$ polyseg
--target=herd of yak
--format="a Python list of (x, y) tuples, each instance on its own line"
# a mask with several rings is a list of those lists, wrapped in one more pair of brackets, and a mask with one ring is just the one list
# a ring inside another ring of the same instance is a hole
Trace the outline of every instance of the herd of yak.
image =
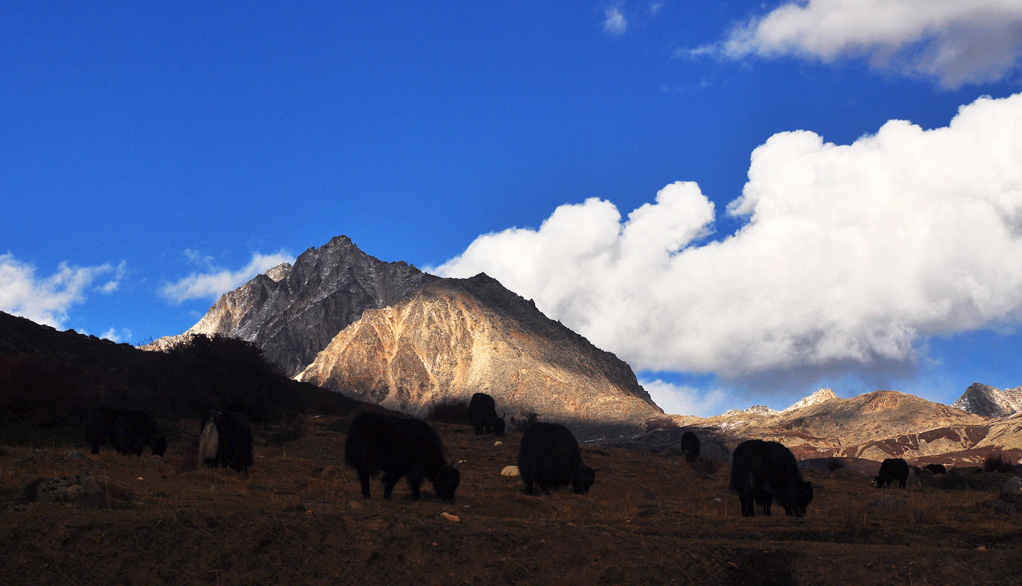
[[(390, 498), (397, 482), (404, 476), (415, 500), (419, 499), (422, 482), (429, 479), (439, 500), (453, 500), (460, 481), (459, 463), (451, 466), (445, 458), (441, 438), (429, 424), (419, 419), (365, 412), (352, 419), (345, 444), (345, 463), (356, 471), (364, 498), (371, 498), (370, 477), (382, 471), (384, 498)], [(813, 484), (803, 479), (792, 451), (776, 441), (750, 440), (740, 443), (733, 452), (730, 489), (739, 496), (743, 516), (754, 516), (757, 504), (767, 516), (773, 502), (778, 499), (787, 515), (803, 516), (813, 497)], [(575, 493), (586, 494), (594, 483), (597, 470), (583, 464), (578, 443), (571, 431), (560, 424), (536, 422), (525, 427), (516, 461), (527, 494), (534, 494), (536, 485), (542, 493), (569, 485)], [(253, 438), (251, 422), (239, 406), (208, 412), (200, 426), (198, 458), (210, 467), (228, 467), (246, 475), (253, 461)], [(146, 447), (161, 457), (167, 448), (167, 439), (157, 436), (153, 417), (141, 411), (100, 408), (95, 414), (88, 432), (92, 454), (107, 442), (120, 453), (140, 456)], [(468, 415), (477, 435), (492, 434), (504, 436), (504, 418), (497, 415), (493, 397), (477, 392), (470, 401)], [(877, 487), (889, 486), (895, 480), (905, 489), (910, 467), (902, 458), (885, 459), (875, 480)], [(698, 459), (701, 445), (697, 436), (688, 430), (681, 438), (681, 450), (689, 463)], [(932, 464), (926, 468), (935, 474), (946, 472), (943, 466)]]

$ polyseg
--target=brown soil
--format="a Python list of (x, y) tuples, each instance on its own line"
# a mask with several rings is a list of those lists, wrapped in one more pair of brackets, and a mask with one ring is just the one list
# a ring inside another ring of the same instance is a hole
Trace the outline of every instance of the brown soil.
[[(677, 457), (619, 449), (584, 449), (586, 462), (600, 469), (592, 492), (584, 497), (561, 491), (545, 496), (524, 496), (519, 479), (500, 476), (501, 469), (514, 463), (520, 434), (512, 433), (497, 447), (492, 436), (478, 439), (467, 426), (439, 425), (450, 456), (465, 460), (462, 485), (455, 503), (436, 502), (427, 482), (422, 502), (409, 501), (403, 481), (388, 502), (376, 480), (373, 500), (362, 500), (353, 472), (343, 466), (343, 434), (328, 431), (325, 418), (309, 418), (302, 438), (280, 447), (256, 445), (256, 461), (247, 479), (231, 471), (196, 469), (187, 440), (172, 444), (166, 458), (121, 456), (106, 449), (96, 457), (75, 446), (0, 448), (0, 585), (309, 584), (313, 585), (610, 584), (855, 584), (1017, 584), (1022, 571), (1022, 518), (1012, 506), (993, 508), (984, 503), (998, 499), (998, 489), (949, 491), (916, 482), (906, 490), (877, 490), (866, 476), (847, 470), (827, 474), (807, 473), (817, 489), (806, 518), (738, 516), (738, 499), (727, 491), (728, 465), (723, 464), (709, 476)], [(105, 488), (113, 506), (105, 509), (27, 501), (23, 490), (36, 477), (65, 477), (75, 474), (93, 475)]]

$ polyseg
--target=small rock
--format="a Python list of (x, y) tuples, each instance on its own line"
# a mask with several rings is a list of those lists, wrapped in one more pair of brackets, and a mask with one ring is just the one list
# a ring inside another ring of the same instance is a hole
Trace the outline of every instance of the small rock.
[(521, 475), (517, 466), (508, 466), (501, 470), (501, 475), (507, 477), (517, 477)]
[(460, 520), (461, 519), (457, 516), (446, 512), (442, 512), (440, 516), (446, 520), (453, 522), (459, 522)]
[(79, 461), (85, 459), (79, 451), (75, 450), (70, 450), (65, 456), (65, 460), (72, 461)]
[(350, 508), (354, 510), (359, 509), (362, 507), (361, 503), (360, 503), (356, 501), (350, 501), (349, 506), (350, 504)]
[(980, 551), (986, 551), (987, 549), (987, 548), (983, 546), (979, 546), (975, 548), (977, 549), (975, 550)]
[(986, 508), (997, 514), (1009, 516), (1016, 514), (1018, 510), (1015, 506), (1008, 502), (1001, 500), (991, 500), (980, 505)]
[(77, 475), (66, 478), (47, 479), (39, 478), (33, 481), (25, 488), (24, 493), (26, 500), (40, 502), (70, 503), (91, 508), (104, 509), (110, 506), (106, 495), (93, 477)]
[(502, 445), (503, 442), (498, 440), (499, 441), (495, 441), (494, 445), (495, 447), (498, 446)]
[(1007, 481), (1002, 488), (1001, 493), (1003, 495), (1022, 495), (1022, 478), (1015, 476)]

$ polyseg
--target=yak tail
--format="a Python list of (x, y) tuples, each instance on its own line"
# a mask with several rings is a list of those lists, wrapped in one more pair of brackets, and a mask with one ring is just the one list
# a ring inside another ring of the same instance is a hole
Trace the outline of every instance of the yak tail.
[(217, 426), (214, 418), (209, 417), (200, 435), (199, 444), (199, 456), (201, 461), (206, 462), (216, 461), (219, 444)]

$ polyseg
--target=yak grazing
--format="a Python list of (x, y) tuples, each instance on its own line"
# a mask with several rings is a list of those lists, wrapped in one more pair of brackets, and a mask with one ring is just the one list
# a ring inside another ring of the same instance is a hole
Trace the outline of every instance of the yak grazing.
[(112, 447), (122, 454), (134, 453), (137, 457), (142, 455), (145, 446), (149, 446), (154, 455), (163, 456), (167, 447), (166, 438), (156, 436), (156, 424), (154, 418), (142, 411), (125, 410), (101, 407), (94, 413), (89, 429), (90, 451), (94, 454), (99, 453), (99, 447), (109, 441)]
[(940, 474), (946, 474), (947, 472), (946, 467), (941, 464), (929, 464), (924, 467), (924, 469), (930, 472), (935, 475)]
[(520, 444), (517, 463), (521, 477), (524, 482), (527, 494), (533, 494), (534, 484), (538, 484), (542, 492), (570, 484), (575, 493), (582, 494), (587, 493), (595, 481), (595, 470), (584, 464), (581, 459), (579, 445), (570, 430), (559, 424), (537, 422), (529, 426), (524, 433)]
[(743, 516), (755, 516), (755, 504), (761, 505), (764, 515), (770, 516), (770, 508), (774, 498), (779, 498), (785, 510), (786, 515), (804, 516), (807, 508), (813, 497), (812, 483), (804, 481), (799, 471), (796, 460), (788, 448), (777, 442), (768, 442), (761, 440), (748, 440), (740, 444), (734, 451), (730, 483), (730, 489), (739, 495)]
[(687, 462), (693, 462), (697, 460), (700, 453), (700, 441), (694, 433), (690, 431), (685, 431), (681, 438), (681, 449)]
[(879, 473), (875, 478), (877, 488), (882, 488), (890, 485), (893, 481), (897, 480), (901, 489), (906, 488), (907, 480), (909, 476), (909, 467), (906, 461), (901, 458), (888, 458), (883, 461), (880, 468)]
[(243, 413), (213, 410), (206, 415), (200, 427), (199, 456), (209, 467), (229, 467), (247, 476), (249, 467), (253, 464), (253, 434), (250, 421)]
[(345, 463), (356, 470), (364, 498), (370, 498), (370, 479), (373, 474), (383, 471), (384, 498), (390, 498), (395, 485), (404, 475), (415, 500), (420, 499), (420, 487), (424, 478), (432, 482), (434, 491), (441, 500), (453, 500), (460, 481), (460, 472), (456, 467), (448, 465), (444, 456), (441, 438), (425, 421), (369, 412), (364, 412), (357, 416), (351, 423), (345, 445)]
[(475, 393), (470, 400), (468, 411), (470, 423), (475, 427), (475, 435), (480, 435), (492, 433), (498, 436), (505, 436), (505, 422), (503, 417), (498, 417), (496, 412), (494, 399), (490, 395), (483, 393)]

